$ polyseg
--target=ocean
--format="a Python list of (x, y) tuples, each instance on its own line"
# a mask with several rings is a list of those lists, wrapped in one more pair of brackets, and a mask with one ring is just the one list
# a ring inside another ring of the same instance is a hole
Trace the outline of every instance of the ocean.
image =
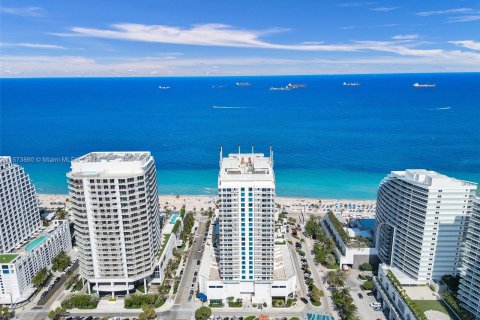
[[(312, 76), (146, 78), (60, 78), (38, 79), (0, 79), (0, 155), (9, 155), (28, 172), (39, 193), (67, 193), (66, 175), (70, 159), (93, 151), (151, 151), (156, 161), (160, 194), (216, 194), (219, 157), (219, 145), (223, 144), (224, 154), (237, 151), (237, 144), (241, 145), (242, 151), (249, 152), (253, 143), (256, 152), (268, 153), (269, 145), (273, 146), (278, 195), (329, 198), (374, 199), (381, 179), (391, 171), (409, 168), (424, 168), (480, 183), (480, 73), (456, 73), (450, 74), (338, 75)], [(285, 91), (269, 91), (269, 86), (284, 86), (290, 83), (303, 83), (308, 87)], [(413, 82), (436, 83), (436, 88), (412, 88)], [(361, 86), (351, 87), (341, 86), (344, 81), (361, 82)], [(249, 82), (252, 86), (244, 87), (234, 86), (236, 82)], [(169, 90), (161, 90), (158, 86), (171, 86)]]

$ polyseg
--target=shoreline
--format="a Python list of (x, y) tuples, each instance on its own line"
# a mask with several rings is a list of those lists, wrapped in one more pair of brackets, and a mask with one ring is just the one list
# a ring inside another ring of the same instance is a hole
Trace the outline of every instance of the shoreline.
[[(276, 195), (275, 198), (278, 199), (303, 199), (312, 201), (316, 200), (327, 201), (340, 201), (361, 202), (376, 202), (376, 199), (363, 199), (341, 198), (326, 198), (318, 197), (286, 196), (282, 196)], [(201, 194), (158, 194), (159, 197), (175, 197), (179, 196), (180, 198), (191, 197), (217, 197), (217, 195)], [(48, 196), (63, 197), (67, 197), (70, 195), (61, 193), (47, 193), (41, 192), (36, 194), (39, 196), (46, 197)]]
[[(367, 199), (363, 200), (345, 199), (328, 199), (304, 197), (288, 197), (276, 196), (276, 205), (284, 211), (291, 213), (299, 213), (301, 212), (313, 214), (325, 214), (329, 211), (347, 216), (355, 216), (359, 215), (368, 217), (372, 217), (375, 213), (376, 207), (376, 200), (371, 200)], [(160, 206), (162, 210), (169, 210), (178, 211), (184, 204), (187, 211), (201, 211), (215, 208), (215, 203), (217, 200), (217, 196), (209, 195), (159, 195)], [(58, 207), (63, 207), (68, 209), (69, 205), (68, 200), (68, 194), (50, 194), (38, 193), (37, 197), (42, 208), (53, 210)]]

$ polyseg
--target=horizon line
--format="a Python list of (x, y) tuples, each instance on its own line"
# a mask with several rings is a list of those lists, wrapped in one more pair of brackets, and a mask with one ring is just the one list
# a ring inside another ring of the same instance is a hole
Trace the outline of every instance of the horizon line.
[(0, 80), (9, 79), (74, 79), (81, 78), (85, 79), (90, 78), (216, 78), (227, 77), (231, 78), (246, 77), (274, 77), (297, 76), (309, 76), (313, 77), (318, 76), (338, 76), (381, 75), (406, 75), (410, 74), (414, 75), (429, 74), (480, 74), (480, 71), (434, 71), (430, 72), (397, 72), (363, 73), (347, 73), (303, 74), (302, 73), (284, 74), (246, 75), (167, 75), (117, 75), (119, 76), (111, 75), (87, 75), (83, 76), (79, 75), (65, 76), (39, 76), (21, 77), (9, 76), (5, 77), (0, 74)]

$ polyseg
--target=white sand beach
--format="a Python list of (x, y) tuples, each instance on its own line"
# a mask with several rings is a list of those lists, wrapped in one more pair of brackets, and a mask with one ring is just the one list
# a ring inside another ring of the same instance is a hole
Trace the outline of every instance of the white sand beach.
[[(303, 198), (293, 197), (276, 197), (276, 202), (281, 208), (291, 212), (297, 212), (316, 213), (321, 214), (330, 211), (341, 213), (344, 215), (358, 215), (373, 216), (375, 212), (376, 200), (360, 200), (338, 199)], [(178, 210), (185, 204), (187, 211), (195, 210), (199, 211), (214, 208), (217, 197), (204, 195), (159, 195), (160, 204), (162, 209)], [(68, 209), (68, 195), (62, 194), (38, 194), (38, 198), (42, 207), (52, 209), (66, 206)]]

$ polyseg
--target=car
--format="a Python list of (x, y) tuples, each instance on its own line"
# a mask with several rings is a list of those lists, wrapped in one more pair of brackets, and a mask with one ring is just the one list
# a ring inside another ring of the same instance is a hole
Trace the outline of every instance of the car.
[(195, 287), (195, 283), (192, 283), (191, 287), (194, 288)]
[(201, 261), (199, 259), (197, 262), (197, 265), (200, 265)]
[(381, 307), (381, 303), (379, 302), (372, 302), (368, 305), (373, 308), (377, 307)]
[(198, 274), (198, 272), (194, 272), (194, 276), (197, 276)]
[(85, 320), (93, 320), (93, 316), (89, 316), (85, 318), (83, 319)]
[(199, 248), (198, 253), (202, 252), (202, 248)]
[(368, 291), (367, 296), (372, 296), (375, 294), (373, 292), (369, 292)]
[(308, 300), (306, 298), (302, 297), (300, 299), (303, 303), (308, 304)]
[(376, 307), (373, 309), (376, 311), (381, 311), (382, 309), (382, 307), (380, 306)]
[(192, 281), (195, 283), (197, 279), (195, 276)]
[(361, 299), (363, 299), (363, 297), (362, 293), (358, 293), (358, 297)]
[(180, 271), (180, 275), (183, 275), (184, 270), (183, 269)]

